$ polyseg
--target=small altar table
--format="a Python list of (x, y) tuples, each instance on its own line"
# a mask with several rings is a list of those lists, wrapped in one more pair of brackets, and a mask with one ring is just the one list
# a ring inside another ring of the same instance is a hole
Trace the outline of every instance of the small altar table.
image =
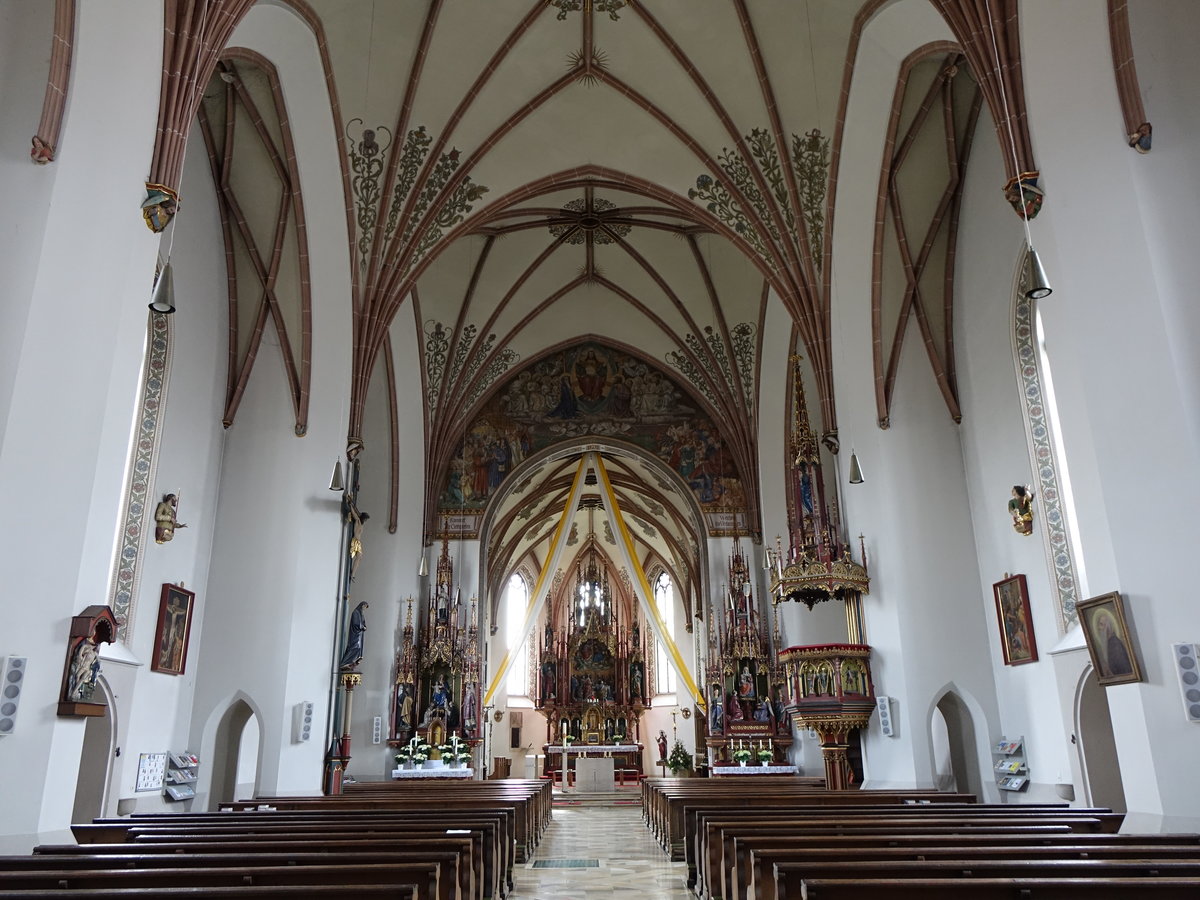
[(796, 765), (773, 765), (769, 766), (755, 765), (742, 766), (738, 765), (714, 766), (711, 772), (713, 777), (728, 776), (781, 775), (797, 775), (799, 770)]
[(545, 775), (553, 781), (562, 782), (565, 787), (570, 777), (569, 773), (575, 773), (579, 761), (590, 758), (610, 758), (618, 781), (623, 785), (627, 777), (636, 782), (642, 771), (642, 746), (638, 743), (605, 745), (599, 744), (577, 744), (567, 747), (565, 753), (562, 745), (544, 745), (543, 750), (545, 754)]

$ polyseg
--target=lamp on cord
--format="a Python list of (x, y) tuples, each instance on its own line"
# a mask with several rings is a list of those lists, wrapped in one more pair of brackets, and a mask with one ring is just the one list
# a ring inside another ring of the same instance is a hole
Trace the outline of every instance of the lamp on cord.
[(161, 269), (153, 289), (151, 301), (148, 306), (151, 311), (160, 314), (171, 314), (175, 312), (173, 281), (171, 266), (168, 260)]
[(849, 484), (860, 484), (864, 482), (863, 474), (855, 451), (852, 449), (849, 466)]
[[(1024, 202), (1020, 163), (1018, 158), (1001, 67), (995, 32), (995, 23), (991, 13), (990, 0), (985, 0), (985, 4), (994, 56), (994, 62), (999, 73), (998, 82), (1014, 169), (1016, 190), (1022, 191), (1020, 209), (1025, 232), (1027, 245), (1025, 263), (1026, 287), (1023, 295), (1030, 300), (1042, 299), (1049, 296), (1052, 292), (1047, 276), (1033, 245), (1029, 221), (1028, 208)], [(853, 484), (853, 461), (852, 457), (852, 476), (851, 481)]]
[(419, 577), (427, 577), (429, 573), (426, 556), (422, 552), (418, 573)]
[(343, 492), (345, 489), (344, 477), (340, 459), (336, 460), (329, 485), (329, 490), (335, 492)]

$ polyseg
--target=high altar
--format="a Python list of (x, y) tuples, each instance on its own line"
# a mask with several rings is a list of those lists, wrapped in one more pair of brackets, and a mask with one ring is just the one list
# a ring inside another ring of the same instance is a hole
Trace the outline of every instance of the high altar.
[(595, 533), (589, 533), (579, 556), (573, 590), (561, 588), (555, 601), (550, 603), (539, 649), (536, 706), (546, 718), (545, 772), (554, 777), (564, 765), (572, 770), (579, 755), (613, 757), (616, 771), (636, 776), (642, 772), (641, 716), (648, 704), (645, 648), (631, 593), (619, 584), (615, 597), (609, 577), (610, 561), (600, 549)]

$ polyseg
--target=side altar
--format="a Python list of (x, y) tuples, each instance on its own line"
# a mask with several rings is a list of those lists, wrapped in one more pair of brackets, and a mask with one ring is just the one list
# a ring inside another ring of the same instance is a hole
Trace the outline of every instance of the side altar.
[[(448, 537), (444, 536), (427, 608), (419, 615), (420, 629), (413, 628), (413, 599), (408, 600), (405, 623), (396, 659), (388, 745), (400, 749), (414, 737), (421, 738), (435, 749), (459, 740), (473, 751), (481, 743), (480, 698), (481, 665), (477, 599), (465, 603), (455, 585)], [(454, 770), (457, 775), (441, 777), (462, 777), (462, 770)], [(403, 777), (423, 777), (414, 774)]]

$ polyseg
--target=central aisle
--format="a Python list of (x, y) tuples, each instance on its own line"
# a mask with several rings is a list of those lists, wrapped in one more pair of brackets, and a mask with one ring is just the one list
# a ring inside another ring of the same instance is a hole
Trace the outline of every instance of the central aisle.
[[(514, 900), (574, 900), (578, 898), (598, 898), (635, 893), (649, 900), (695, 900), (685, 885), (686, 863), (670, 861), (651, 835), (643, 820), (640, 805), (619, 807), (584, 806), (553, 809), (553, 819), (531, 861), (514, 869)], [(559, 867), (537, 868), (537, 863), (557, 862)]]

